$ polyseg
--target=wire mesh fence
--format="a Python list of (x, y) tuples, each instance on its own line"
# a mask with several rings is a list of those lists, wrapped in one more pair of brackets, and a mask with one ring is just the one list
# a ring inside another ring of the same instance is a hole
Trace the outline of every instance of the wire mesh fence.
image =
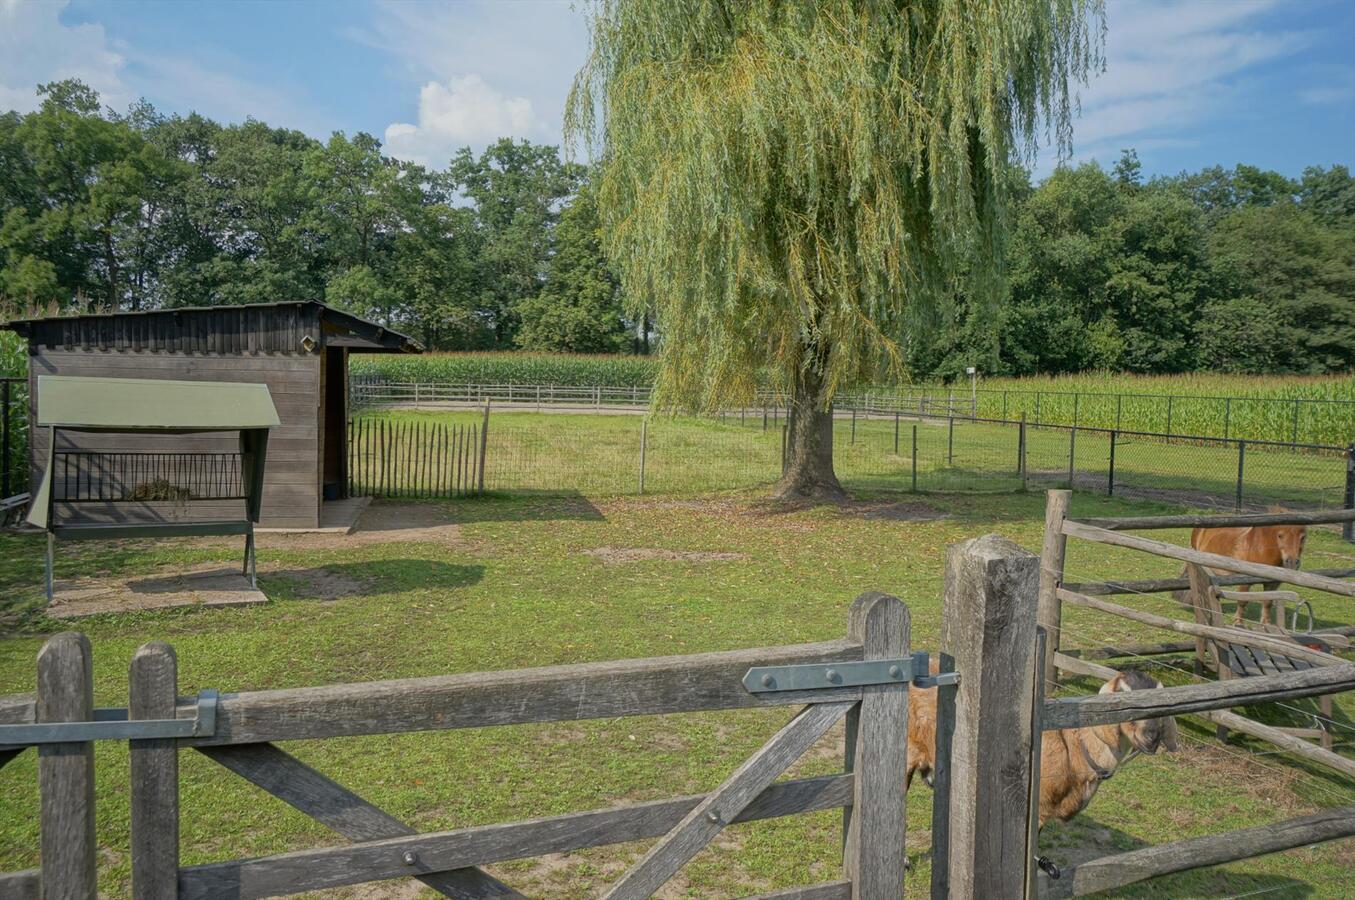
[[(839, 396), (838, 407), (892, 413), (1018, 421), (1024, 416), (1030, 424), (1134, 431), (1190, 438), (1205, 437), (1290, 443), (1341, 444), (1355, 437), (1355, 400), (1302, 397), (1249, 397), (976, 388), (964, 384), (951, 386), (907, 385), (852, 391)], [(403, 382), (356, 376), (350, 382), (350, 403), (354, 409), (392, 404), (426, 406), (491, 403), (504, 408), (647, 409), (651, 399), (649, 387)], [(760, 392), (754, 407), (775, 407), (785, 401), (772, 391)]]
[[(1205, 508), (1253, 510), (1279, 504), (1291, 508), (1355, 508), (1355, 448), (1199, 438), (947, 415), (910, 415), (878, 409), (838, 410), (834, 422), (834, 466), (845, 488), (856, 490), (942, 491), (1007, 491), (1055, 486)], [(484, 489), (494, 491), (572, 491), (601, 495), (699, 493), (769, 485), (780, 476), (785, 448), (785, 419), (781, 409), (736, 409), (710, 418), (505, 411), (444, 410), (368, 409), (354, 423), (358, 433), (386, 432), (398, 435), (396, 452), (383, 463), (397, 473), (404, 467), (428, 469), (447, 442), (435, 435), (484, 426)], [(395, 484), (409, 484), (409, 476), (396, 474)], [(394, 496), (420, 496), (397, 487)], [(377, 482), (354, 480), (356, 490)], [(435, 488), (421, 495), (449, 496)]]

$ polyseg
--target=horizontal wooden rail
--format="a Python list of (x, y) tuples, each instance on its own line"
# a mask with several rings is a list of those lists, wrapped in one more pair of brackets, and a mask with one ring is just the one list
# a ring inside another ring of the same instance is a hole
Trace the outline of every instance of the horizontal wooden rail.
[(35, 696), (30, 693), (0, 697), (0, 725), (17, 724), (35, 724)]
[[(1084, 594), (1104, 596), (1108, 595), (1127, 594), (1157, 593), (1190, 590), (1189, 579), (1183, 578), (1133, 580), (1120, 582), (1067, 583), (1063, 586)], [(1270, 583), (1272, 578), (1236, 574), (1230, 575), (1214, 576), (1214, 584), (1221, 586), (1248, 585)], [(1346, 578), (1355, 577), (1355, 567), (1304, 570), (1311, 574), (1334, 578)]]
[[(497, 824), (309, 850), (261, 858), (207, 864), (180, 869), (179, 894), (181, 900), (237, 900), (337, 887), (375, 880), (443, 871), (655, 837), (665, 834), (708, 796), (700, 795), (504, 824)], [(853, 776), (848, 774), (775, 783), (732, 820), (744, 822), (842, 807), (852, 802)]]
[(1044, 731), (1073, 727), (1083, 727), (1162, 717), (1334, 693), (1355, 689), (1355, 664), (1343, 664), (1272, 675), (1248, 677), (1208, 683), (1049, 700), (1045, 702), (1041, 726)]
[(1110, 644), (1102, 647), (1090, 648), (1064, 648), (1060, 651), (1063, 655), (1084, 660), (1103, 659), (1113, 659), (1129, 657), (1149, 657), (1159, 655), (1193, 652), (1196, 644), (1192, 641), (1132, 644)]
[[(218, 701), (215, 735), (180, 739), (179, 746), (205, 746), (323, 738), (728, 709), (800, 705), (860, 698), (861, 687), (826, 690), (749, 693), (741, 683), (749, 667), (853, 661), (862, 660), (861, 644), (842, 640), (812, 644), (688, 655), (301, 688), (225, 694)], [(178, 717), (191, 717), (196, 707), (185, 698), (180, 701)]]
[(1151, 878), (1235, 861), (1355, 835), (1355, 805), (1326, 810), (1273, 824), (1215, 834), (1149, 847), (1101, 858), (1064, 868), (1059, 880), (1051, 880), (1043, 872), (1040, 876), (1039, 897), (1051, 899), (1080, 896), (1121, 887)]
[(1260, 649), (1317, 665), (1340, 665), (1346, 662), (1340, 657), (1306, 647), (1277, 636), (1241, 628), (1212, 626), (1182, 621), (1130, 608), (1098, 598), (1083, 595), (1060, 588), (1057, 595), (1063, 602), (1092, 609), (1166, 630)]
[[(1225, 710), (1210, 710), (1193, 713), (1201, 718), (1236, 731), (1268, 741), (1295, 755), (1355, 778), (1355, 761), (1317, 746), (1274, 727), (1266, 725)], [(1056, 666), (1065, 671), (1107, 680), (1119, 673), (1115, 669), (1078, 659), (1060, 653), (1055, 656)]]
[(1355, 584), (1302, 571), (1261, 564), (1178, 546), (1159, 541), (1091, 526), (1071, 520), (1065, 520), (1062, 530), (1065, 535), (1104, 544), (1123, 547), (1222, 570), (1263, 577), (1267, 581), (1296, 585), (1349, 597), (1355, 597)]
[(1194, 527), (1211, 528), (1240, 527), (1293, 524), (1298, 525), (1332, 524), (1355, 521), (1355, 508), (1314, 512), (1292, 512), (1257, 514), (1220, 515), (1214, 514), (1192, 514), (1134, 517), (1094, 518), (1077, 520), (1084, 524), (1109, 530), (1146, 530)]
[(41, 896), (41, 869), (31, 869), (14, 872), (0, 873), (0, 898), (7, 900), (38, 900)]

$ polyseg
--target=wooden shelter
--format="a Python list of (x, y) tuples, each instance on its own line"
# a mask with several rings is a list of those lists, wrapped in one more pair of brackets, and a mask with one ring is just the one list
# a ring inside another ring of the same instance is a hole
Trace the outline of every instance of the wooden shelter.
[[(36, 381), (42, 410), (36, 424), (47, 433), (47, 457), (27, 522), (47, 532), (46, 594), (53, 599), (54, 540), (203, 535), (244, 535), (244, 574), (254, 583), (254, 524), (259, 522), (269, 433), (280, 422), (266, 386), (259, 384), (40, 376)], [(124, 435), (174, 437), (194, 434), (230, 435), (238, 442), (233, 452), (104, 451), (99, 444)], [(62, 436), (81, 435), (85, 450), (58, 450)], [(88, 515), (90, 508), (100, 510), (102, 515)]]
[[(323, 501), (342, 499), (348, 482), (346, 445), (347, 365), (349, 353), (422, 352), (419, 344), (407, 336), (316, 302), (284, 302), (269, 304), (93, 314), (12, 321), (3, 326), (28, 339), (31, 424), (42, 418), (37, 378), (51, 375), (154, 380), (253, 383), (267, 385), (281, 423), (272, 431), (259, 524), (264, 527), (313, 528), (321, 526)], [(167, 434), (125, 433), (113, 441), (103, 435), (98, 445), (101, 451), (233, 452), (235, 439), (227, 435), (195, 433)], [(33, 427), (29, 459), (31, 484), (40, 484), (48, 454), (46, 431)], [(61, 433), (57, 451), (85, 449), (90, 438), (84, 432)]]

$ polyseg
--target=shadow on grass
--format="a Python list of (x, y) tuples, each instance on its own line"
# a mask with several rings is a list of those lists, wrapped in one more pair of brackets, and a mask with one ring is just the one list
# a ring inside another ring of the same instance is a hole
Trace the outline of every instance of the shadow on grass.
[(606, 521), (603, 513), (582, 493), (576, 490), (545, 491), (541, 490), (516, 489), (509, 491), (490, 491), (482, 497), (472, 497), (446, 502), (444, 506), (448, 523), (463, 524), (482, 522), (526, 521)]
[[(1244, 895), (1286, 891), (1274, 896), (1307, 897), (1315, 894), (1313, 886), (1287, 876), (1236, 872), (1201, 873), (1197, 871), (1163, 876), (1097, 894), (1104, 897), (1129, 897), (1192, 898), (1204, 895)], [(1048, 823), (1041, 833), (1040, 852), (1062, 869), (1060, 881), (1074, 880), (1076, 865), (1149, 847), (1153, 844), (1101, 823), (1091, 816), (1082, 815), (1067, 823)]]
[(332, 601), (352, 596), (391, 593), (414, 589), (431, 589), (448, 590), (473, 586), (484, 578), (484, 567), (480, 565), (464, 565), (420, 558), (399, 558), (332, 564), (317, 567), (273, 570), (259, 576), (260, 585), (269, 596), (278, 599)]

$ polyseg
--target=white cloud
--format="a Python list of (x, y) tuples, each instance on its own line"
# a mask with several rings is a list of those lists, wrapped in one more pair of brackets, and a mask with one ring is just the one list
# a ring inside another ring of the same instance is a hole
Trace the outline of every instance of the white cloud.
[[(1294, 55), (1315, 42), (1312, 33), (1268, 27), (1263, 18), (1281, 4), (1276, 0), (1252, 0), (1175, 2), (1114, 0), (1109, 5), (1105, 72), (1081, 92), (1081, 115), (1074, 124), (1074, 159), (1115, 158), (1121, 148), (1133, 146), (1142, 149), (1186, 145), (1208, 122), (1258, 113), (1247, 105), (1255, 68)], [(1036, 174), (1047, 174), (1056, 161), (1053, 152), (1044, 152), (1039, 161)]]
[(122, 79), (127, 59), (112, 44), (101, 25), (94, 23), (64, 25), (59, 17), (68, 2), (24, 2), (20, 0), (0, 0), (0, 110), (30, 111), (40, 105), (35, 90), (37, 84), (70, 78), (78, 78), (97, 90), (107, 104), (122, 107), (135, 98)]
[(1314, 73), (1319, 82), (1298, 91), (1298, 97), (1304, 103), (1310, 105), (1341, 105), (1355, 102), (1355, 67), (1345, 66), (1322, 66)]
[(346, 29), (348, 38), (388, 53), (395, 77), (409, 82), (411, 100), (418, 84), (417, 124), (409, 124), (409, 115), (386, 128), (387, 152), (406, 158), (443, 166), (451, 151), (467, 145), (477, 148), (501, 136), (523, 137), (550, 144), (563, 143), (562, 120), (565, 98), (589, 48), (585, 16), (570, 3), (548, 0), (519, 0), (515, 2), (410, 3), (378, 0), (365, 27)]
[(69, 1), (0, 0), (0, 110), (30, 111), (40, 105), (34, 89), (40, 83), (75, 78), (95, 89), (105, 105), (121, 111), (139, 97), (145, 97), (166, 111), (185, 113), (194, 111), (228, 122), (238, 122), (251, 115), (277, 125), (304, 128), (314, 134), (327, 134), (327, 130), (316, 126), (314, 118), (277, 86), (253, 82), (230, 72), (248, 70), (247, 64), (217, 50), (211, 63), (200, 57), (151, 53), (111, 37), (99, 22), (63, 23), (60, 18)]
[(430, 166), (442, 167), (456, 150), (464, 146), (485, 144), (501, 136), (518, 137), (534, 136), (544, 129), (534, 114), (532, 102), (528, 98), (507, 96), (486, 83), (479, 75), (472, 74), (452, 78), (444, 83), (429, 81), (419, 91), (418, 124), (392, 123), (385, 130), (385, 151), (392, 156)]

